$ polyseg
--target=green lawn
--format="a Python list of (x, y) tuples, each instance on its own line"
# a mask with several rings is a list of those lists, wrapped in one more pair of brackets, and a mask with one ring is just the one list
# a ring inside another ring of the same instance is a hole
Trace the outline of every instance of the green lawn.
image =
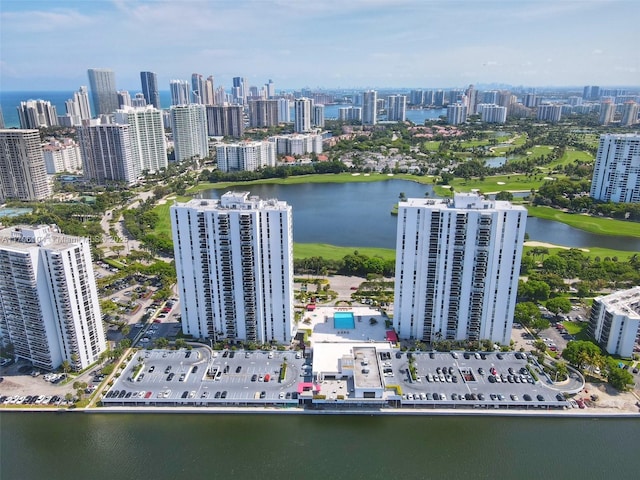
[[(467, 180), (456, 178), (451, 182), (451, 186), (457, 191), (469, 192), (473, 189), (479, 189), (482, 193), (487, 193), (503, 191), (529, 191), (532, 189), (538, 189), (540, 185), (544, 182), (544, 178), (543, 174), (531, 177), (525, 175), (511, 174), (509, 175), (499, 175), (486, 177), (482, 180), (475, 178)], [(438, 195), (443, 196), (450, 195), (449, 190), (440, 186), (434, 186), (435, 191)]]
[(238, 185), (269, 184), (295, 184), (318, 183), (339, 183), (362, 182), (371, 182), (388, 180), (393, 179), (411, 179), (412, 175), (389, 175), (377, 173), (373, 173), (369, 175), (363, 174), (339, 173), (341, 174), (321, 174), (293, 176), (285, 178), (279, 178), (263, 179), (245, 182), (232, 182), (202, 183), (188, 190), (186, 195), (193, 195), (201, 191), (211, 189), (220, 189)]
[[(318, 256), (327, 259), (341, 259), (346, 255), (351, 254), (356, 250), (360, 253), (369, 257), (376, 256), (386, 259), (391, 259), (395, 258), (395, 249), (359, 247), (342, 247), (326, 244), (312, 244), (294, 243), (294, 258), (298, 259)], [(621, 262), (631, 257), (635, 253), (628, 251), (622, 251), (600, 248), (590, 248), (588, 252), (582, 252), (587, 256), (592, 257), (599, 256), (600, 258), (616, 256)], [(565, 249), (559, 248), (549, 248), (550, 253), (555, 253)], [(524, 247), (525, 252), (534, 247)]]
[[(637, 252), (629, 251), (623, 251), (597, 247), (589, 247), (584, 249), (580, 249), (585, 256), (592, 258), (599, 257), (600, 259), (617, 257), (621, 261), (626, 261)], [(561, 251), (566, 251), (567, 247), (558, 246), (548, 248), (550, 254), (556, 254)], [(525, 254), (534, 247), (525, 245), (523, 250)]]
[(349, 254), (353, 254), (356, 250), (361, 254), (371, 257), (378, 256), (386, 260), (395, 259), (395, 249), (359, 247), (342, 247), (325, 244), (314, 244), (294, 243), (294, 258), (298, 259), (316, 257), (321, 257), (328, 260), (338, 260)]
[(432, 151), (437, 152), (439, 149), (441, 142), (439, 141), (427, 141), (423, 143), (423, 148), (429, 151)]
[(575, 335), (577, 340), (588, 340), (589, 338), (587, 332), (588, 322), (576, 322), (566, 321), (562, 323), (565, 328), (570, 335)]
[(620, 236), (626, 236), (640, 238), (640, 225), (636, 222), (625, 221), (602, 217), (595, 217), (587, 215), (566, 213), (549, 207), (537, 206), (528, 206), (529, 215), (545, 219), (561, 222), (576, 228), (597, 234)]
[(593, 156), (588, 152), (575, 149), (569, 146), (565, 151), (564, 155), (560, 159), (559, 161), (551, 163), (546, 167), (553, 169), (559, 166), (573, 163), (576, 159), (583, 162), (589, 162), (594, 160)]
[(171, 224), (170, 220), (169, 209), (173, 202), (167, 202), (167, 203), (155, 206), (152, 211), (158, 215), (158, 221), (155, 226), (154, 233), (158, 235), (163, 234), (170, 236), (172, 235), (171, 230)]
[[(172, 237), (170, 217), (169, 210), (175, 200), (172, 198), (165, 203), (160, 205), (155, 206), (152, 211), (158, 215), (158, 221), (154, 229), (154, 234), (158, 235), (165, 234), (170, 238)], [(174, 199), (181, 202), (185, 202), (191, 199), (190, 197), (183, 196), (179, 196)]]
[(460, 147), (465, 148), (469, 148), (481, 146), (488, 146), (489, 144), (489, 139), (485, 139), (483, 140), (472, 140), (464, 141), (460, 142)]

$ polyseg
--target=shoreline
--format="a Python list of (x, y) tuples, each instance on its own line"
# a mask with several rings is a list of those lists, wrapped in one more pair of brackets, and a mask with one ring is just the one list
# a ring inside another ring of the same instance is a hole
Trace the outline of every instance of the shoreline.
[(529, 410), (515, 409), (493, 409), (465, 408), (435, 409), (418, 408), (396, 409), (342, 409), (304, 409), (296, 407), (287, 408), (265, 407), (114, 407), (95, 408), (59, 408), (55, 409), (41, 408), (20, 408), (0, 409), (0, 414), (5, 412), (28, 413), (46, 413), (65, 414), (72, 413), (95, 414), (130, 414), (134, 413), (153, 414), (205, 414), (222, 415), (226, 414), (241, 415), (341, 415), (372, 416), (452, 416), (497, 417), (594, 418), (640, 418), (640, 412), (620, 411), (607, 411), (601, 408), (594, 408), (582, 410), (576, 409), (552, 410), (533, 409)]

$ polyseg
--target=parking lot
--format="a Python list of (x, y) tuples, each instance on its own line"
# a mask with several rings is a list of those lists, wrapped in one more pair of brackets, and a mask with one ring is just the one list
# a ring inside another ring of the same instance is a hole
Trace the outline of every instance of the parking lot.
[[(557, 389), (552, 388), (545, 383), (546, 378), (536, 363), (520, 352), (499, 353), (471, 352), (421, 352), (415, 353), (389, 352), (391, 358), (382, 361), (383, 370), (390, 370), (384, 378), (387, 385), (391, 384), (400, 385), (402, 389), (401, 402), (402, 406), (441, 405), (445, 404), (452, 407), (463, 405), (475, 407), (507, 408), (511, 407), (564, 408), (569, 405)], [(413, 380), (409, 370), (409, 359), (407, 355), (412, 355), (417, 374)]]
[[(303, 368), (305, 360), (297, 352), (257, 351), (236, 351), (226, 350), (212, 353), (206, 347), (190, 350), (158, 350), (138, 352), (125, 368), (120, 376), (102, 399), (104, 405), (181, 405), (202, 406), (264, 404), (269, 403), (298, 404), (297, 390), (299, 382), (304, 381), (308, 368)], [(280, 381), (280, 373), (285, 368), (284, 378)]]
[[(226, 350), (212, 353), (207, 347), (194, 349), (140, 351), (133, 358), (110, 389), (102, 392), (104, 405), (153, 406), (239, 406), (277, 404), (295, 406), (299, 400), (299, 385), (303, 382), (313, 382), (311, 364), (298, 352)], [(421, 408), (568, 408), (569, 404), (558, 389), (551, 387), (535, 362), (522, 353), (420, 352), (408, 353), (392, 350), (379, 350), (380, 365), (386, 389), (385, 400), (395, 407)], [(345, 401), (356, 400), (349, 393), (353, 386), (350, 379), (322, 381), (321, 394), (329, 393), (330, 388), (343, 393)], [(415, 366), (416, 376), (410, 374), (410, 363)], [(280, 379), (284, 367), (284, 378)]]

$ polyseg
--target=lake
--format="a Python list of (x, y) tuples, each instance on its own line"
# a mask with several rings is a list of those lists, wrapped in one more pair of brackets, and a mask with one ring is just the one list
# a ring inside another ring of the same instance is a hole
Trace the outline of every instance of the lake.
[[(228, 190), (243, 191), (247, 190), (263, 199), (274, 198), (285, 201), (293, 207), (293, 219), (294, 241), (298, 243), (325, 243), (339, 246), (395, 248), (397, 217), (390, 214), (394, 205), (398, 202), (400, 193), (404, 192), (406, 196), (424, 198), (427, 192), (430, 198), (436, 198), (432, 186), (404, 180), (391, 179), (386, 181), (351, 183), (319, 183), (284, 185), (269, 184), (236, 186), (226, 189), (203, 191), (202, 198), (217, 198)], [(627, 251), (640, 251), (640, 239), (592, 234), (555, 221), (528, 217), (526, 230), (531, 240), (578, 248), (596, 246)]]
[(637, 478), (637, 447), (640, 437), (640, 419), (592, 419), (435, 416), (406, 417), (401, 416), (228, 415), (174, 414), (1, 413), (1, 451), (0, 476), (3, 480), (146, 479), (153, 480), (186, 479), (302, 479), (306, 480), (377, 479), (487, 479), (500, 478), (521, 480), (547, 478), (623, 479)]

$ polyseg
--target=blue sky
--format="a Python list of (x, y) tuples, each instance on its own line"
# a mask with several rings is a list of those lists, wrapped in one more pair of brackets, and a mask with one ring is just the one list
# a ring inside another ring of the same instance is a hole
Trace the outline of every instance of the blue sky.
[(71, 90), (88, 83), (86, 69), (94, 67), (114, 69), (119, 89), (140, 90), (139, 71), (157, 71), (161, 90), (166, 90), (170, 79), (189, 79), (193, 72), (214, 76), (216, 85), (230, 86), (232, 76), (248, 77), (250, 85), (262, 85), (271, 77), (278, 88), (461, 87), (469, 84), (498, 83), (529, 86), (572, 85), (640, 85), (640, 0), (502, 0), (492, 1), (470, 0), (131, 0), (0, 0), (0, 90)]

